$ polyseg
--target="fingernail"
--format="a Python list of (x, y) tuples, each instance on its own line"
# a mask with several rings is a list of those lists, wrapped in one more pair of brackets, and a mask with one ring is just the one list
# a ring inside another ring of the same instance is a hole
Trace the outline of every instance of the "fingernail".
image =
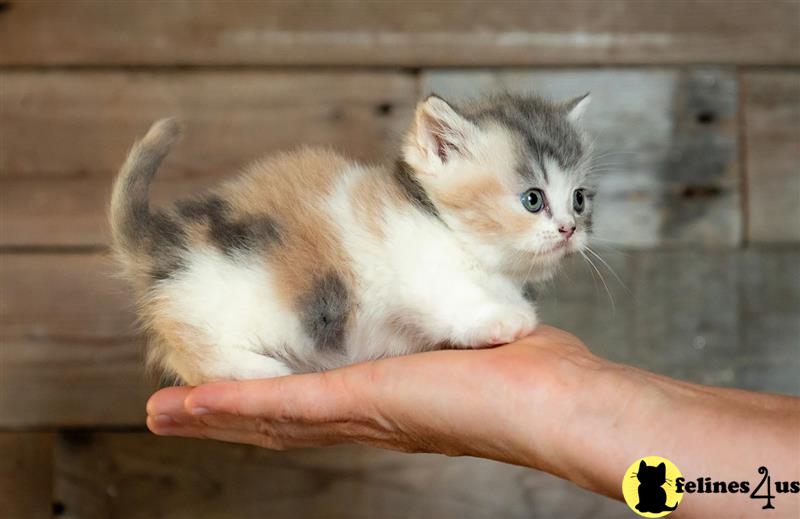
[(174, 425), (178, 423), (170, 416), (163, 414), (154, 416), (154, 420), (157, 425), (164, 426)]
[(210, 412), (207, 408), (201, 407), (195, 407), (190, 409), (190, 413), (195, 416), (209, 414)]

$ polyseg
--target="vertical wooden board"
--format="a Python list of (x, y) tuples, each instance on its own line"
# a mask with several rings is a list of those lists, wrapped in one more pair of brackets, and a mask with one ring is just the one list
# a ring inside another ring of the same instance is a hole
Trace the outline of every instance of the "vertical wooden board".
[(635, 353), (630, 362), (650, 370), (673, 377), (702, 383), (728, 386), (736, 384), (737, 356), (741, 339), (741, 323), (739, 317), (739, 258), (736, 252), (655, 251), (637, 253), (633, 293), (635, 302), (634, 317), (634, 329)]
[(684, 244), (735, 245), (740, 244), (740, 191), (737, 162), (737, 89), (735, 75), (729, 70), (713, 68), (692, 68), (687, 70), (661, 69), (640, 70), (624, 69), (585, 70), (479, 70), (431, 71), (423, 75), (422, 93), (436, 92), (448, 98), (459, 99), (496, 91), (535, 92), (555, 100), (563, 100), (592, 91), (592, 101), (584, 120), (584, 126), (595, 143), (595, 167), (598, 173), (599, 189), (595, 211), (596, 235), (601, 239), (613, 240), (618, 245), (641, 247)]
[(143, 375), (143, 357), (140, 342), (134, 332), (133, 298), (122, 282), (112, 277), (113, 269), (107, 256), (99, 254), (0, 254), (0, 349), (0, 426), (9, 427), (76, 425), (141, 425), (144, 420), (144, 406), (150, 387)]
[(743, 75), (744, 93), (746, 166), (748, 194), (747, 198), (748, 240), (755, 242), (800, 242), (800, 71), (772, 71), (768, 72), (748, 72)]
[(625, 505), (580, 490), (568, 483), (532, 470), (473, 458), (450, 458), (434, 455), (411, 455), (358, 447), (337, 447), (280, 452), (214, 442), (163, 438), (137, 433), (62, 434), (56, 453), (56, 497), (64, 506), (64, 517), (86, 519), (113, 517), (119, 519), (162, 517), (188, 517), (199, 519), (227, 517), (247, 518), (340, 517), (356, 518), (459, 517), (466, 518), (576, 516), (590, 513), (598, 517), (618, 515)]
[(51, 517), (51, 502), (53, 487), (53, 433), (15, 432), (0, 432), (0, 516), (4, 519), (43, 519)]
[(800, 249), (795, 247), (788, 249), (753, 249), (743, 252), (740, 270), (741, 298), (740, 320), (743, 329), (739, 349), (736, 356), (737, 385), (744, 388), (784, 393), (800, 396)]

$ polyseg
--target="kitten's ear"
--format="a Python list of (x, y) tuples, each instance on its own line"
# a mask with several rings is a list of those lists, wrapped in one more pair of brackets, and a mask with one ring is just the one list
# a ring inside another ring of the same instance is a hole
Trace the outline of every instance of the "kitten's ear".
[(585, 94), (577, 97), (570, 100), (565, 103), (565, 107), (567, 114), (567, 119), (573, 123), (578, 123), (582, 118), (591, 100), (591, 97), (589, 91)]
[(664, 462), (662, 462), (658, 465), (657, 470), (660, 473), (661, 477), (665, 477), (666, 473), (666, 467)]
[(410, 141), (418, 149), (409, 151), (416, 151), (424, 162), (444, 164), (456, 153), (465, 151), (469, 135), (475, 128), (473, 124), (461, 116), (454, 108), (441, 98), (435, 95), (431, 95), (417, 105), (414, 124)]
[(638, 470), (638, 472), (641, 472), (644, 468), (648, 467), (647, 466), (644, 460), (641, 460), (640, 463)]

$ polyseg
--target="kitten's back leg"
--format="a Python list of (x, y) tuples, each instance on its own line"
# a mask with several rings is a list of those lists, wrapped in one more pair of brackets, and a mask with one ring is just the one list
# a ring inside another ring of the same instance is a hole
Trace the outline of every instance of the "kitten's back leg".
[(168, 360), (169, 364), (187, 384), (196, 385), (219, 380), (245, 380), (270, 378), (288, 375), (292, 374), (292, 370), (283, 362), (269, 356), (242, 349), (238, 350), (215, 351), (204, 358), (198, 369), (194, 369), (193, 362), (186, 363), (184, 359), (175, 358), (175, 352), (172, 358)]
[(150, 327), (155, 335), (148, 353), (148, 364), (158, 370), (165, 370), (169, 375), (176, 376), (184, 383), (194, 385), (220, 380), (237, 380), (260, 379), (289, 375), (294, 373), (287, 364), (265, 353), (260, 353), (242, 348), (222, 347), (218, 345), (209, 345), (202, 335), (185, 324), (173, 322), (162, 317), (152, 322)]

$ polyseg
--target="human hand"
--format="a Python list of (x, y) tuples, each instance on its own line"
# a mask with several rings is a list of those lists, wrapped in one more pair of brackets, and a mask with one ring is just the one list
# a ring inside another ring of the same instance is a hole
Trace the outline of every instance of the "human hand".
[(564, 415), (569, 412), (570, 395), (581, 382), (585, 368), (603, 362), (591, 355), (579, 339), (554, 327), (540, 326), (528, 338), (494, 349), (436, 351), (352, 365), (327, 372), (260, 380), (217, 382), (197, 387), (176, 387), (160, 390), (148, 401), (148, 427), (156, 434), (215, 439), (278, 449), (346, 443), (366, 444), (395, 450), (477, 456), (547, 469), (558, 463), (547, 455), (554, 452)]

